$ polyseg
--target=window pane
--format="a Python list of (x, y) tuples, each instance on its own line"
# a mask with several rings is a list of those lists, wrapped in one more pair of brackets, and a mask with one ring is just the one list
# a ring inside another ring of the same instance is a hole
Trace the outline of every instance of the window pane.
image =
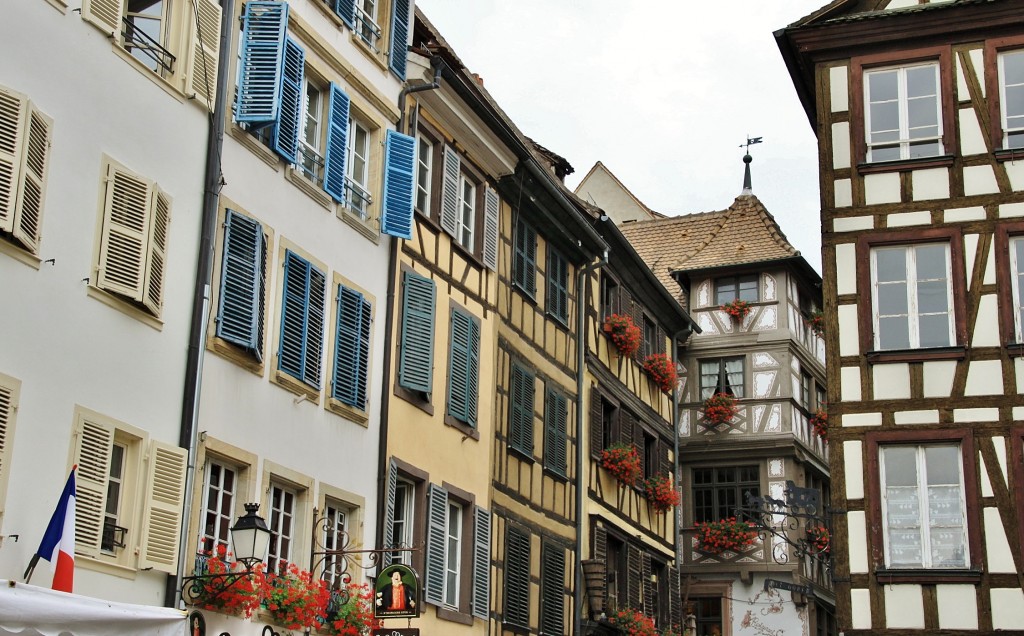
[(915, 248), (917, 275), (918, 280), (946, 280), (946, 256), (948, 247), (944, 244), (929, 245), (919, 246)]
[(876, 267), (876, 277), (879, 282), (901, 281), (905, 281), (907, 277), (906, 252), (905, 248), (896, 248), (894, 249), (879, 249), (875, 250)]
[(905, 283), (889, 284), (879, 285), (877, 293), (878, 297), (878, 311), (881, 316), (900, 316), (908, 314), (907, 287)]
[(1005, 99), (1006, 103), (1003, 108), (1008, 117), (1024, 115), (1024, 84), (1012, 86), (1007, 85), (1005, 89)]
[(941, 147), (938, 141), (931, 141), (924, 143), (912, 144), (910, 148), (910, 158), (914, 159), (915, 158), (930, 157), (939, 155), (941, 151)]
[(919, 333), (920, 347), (924, 348), (931, 347), (942, 347), (951, 345), (949, 334), (949, 314), (935, 314), (931, 315), (920, 316), (919, 321)]
[(923, 96), (936, 95), (936, 79), (937, 67), (933, 65), (914, 67), (906, 69), (907, 93), (907, 98), (913, 98)]
[[(899, 119), (899, 107), (898, 102), (892, 101), (893, 102), (871, 103), (870, 108), (871, 136), (871, 142), (894, 141), (898, 139)], [(886, 131), (892, 131), (886, 135)]]
[(885, 475), (885, 483), (887, 487), (898, 486), (917, 486), (917, 468), (915, 447), (905, 446), (883, 448), (883, 456)]
[(891, 161), (900, 159), (900, 150), (898, 146), (890, 146), (892, 147), (878, 148), (871, 148), (871, 161)]
[(919, 282), (917, 286), (918, 304), (918, 309), (921, 314), (944, 313), (948, 310), (947, 287), (945, 280), (927, 281)]
[(885, 100), (896, 100), (898, 97), (898, 79), (896, 70), (880, 72), (873, 72), (868, 75), (870, 100), (872, 102), (877, 102)]
[(725, 368), (727, 379), (726, 392), (731, 393), (734, 397), (740, 398), (744, 397), (744, 388), (743, 359), (725, 360)]
[(953, 445), (945, 445), (941, 446), (929, 446), (925, 448), (925, 454), (927, 478), (926, 482), (929, 486), (940, 485), (960, 484), (960, 451), (958, 447)]
[(909, 328), (908, 318), (904, 317), (890, 317), (888, 318), (879, 318), (879, 348), (884, 350), (899, 349), (910, 349)]
[(1019, 84), (1024, 83), (1024, 50), (1012, 53), (1002, 55), (1003, 67), (1003, 76), (1005, 84)]
[[(908, 122), (911, 129), (911, 138), (917, 138), (929, 136), (937, 136), (938, 132), (937, 100), (935, 96), (912, 99), (908, 101)], [(915, 135), (914, 129), (920, 129)]]
[(758, 282), (757, 277), (753, 279), (741, 280), (739, 285), (740, 289), (739, 295), (740, 299), (749, 302), (756, 302), (759, 300), (758, 291)]

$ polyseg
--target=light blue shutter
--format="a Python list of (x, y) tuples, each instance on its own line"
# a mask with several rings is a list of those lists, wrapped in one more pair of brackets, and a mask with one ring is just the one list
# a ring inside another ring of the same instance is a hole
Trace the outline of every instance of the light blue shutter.
[(389, 54), (389, 69), (401, 80), (406, 80), (407, 45), (409, 21), (409, 0), (393, 0), (391, 16), (391, 24)]
[(349, 28), (354, 29), (355, 27), (355, 0), (334, 0), (333, 7), (334, 12), (338, 15)]
[(221, 272), (221, 281), (218, 311), (216, 319), (216, 336), (252, 352), (259, 358), (262, 352), (262, 315), (264, 304), (265, 282), (266, 240), (260, 223), (228, 209), (226, 217)]
[[(395, 515), (397, 488), (397, 467), (393, 458), (389, 458), (388, 470), (387, 493), (386, 507), (384, 512), (383, 531), (383, 549), (391, 548), (394, 544), (394, 521)], [(394, 555), (390, 552), (383, 552), (381, 562), (381, 569), (391, 564), (394, 559)]]
[(362, 294), (339, 284), (337, 300), (336, 340), (332, 397), (350, 406), (363, 410), (366, 404), (366, 394), (370, 306)]
[(545, 411), (545, 438), (544, 461), (545, 467), (562, 476), (566, 476), (566, 449), (567, 441), (566, 436), (567, 402), (565, 397), (553, 390), (548, 390), (546, 394)]
[(242, 36), (241, 67), (237, 94), (236, 121), (259, 125), (271, 124), (277, 120), (280, 106), (281, 75), (288, 15), (288, 3), (263, 0), (250, 0), (245, 5)]
[(448, 503), (448, 492), (443, 488), (431, 483), (429, 489), (426, 550), (425, 559), (425, 593), (427, 601), (436, 605), (443, 605), (444, 597), (446, 528), (446, 523)]
[(304, 51), (293, 39), (286, 38), (280, 96), (281, 102), (277, 124), (274, 133), (274, 149), (291, 164), (298, 163), (299, 139), (302, 128), (304, 68)]
[(314, 387), (319, 388), (325, 298), (325, 275), (307, 261), (287, 250), (285, 260), (279, 362), (278, 366), (280, 370)]
[(344, 202), (345, 184), (345, 165), (347, 150), (347, 142), (350, 102), (348, 95), (337, 85), (332, 83), (330, 87), (330, 100), (328, 112), (328, 133), (325, 156), (325, 167), (324, 188), (337, 202)]
[(490, 513), (485, 509), (476, 505), (474, 515), (474, 532), (473, 573), (471, 607), (472, 615), (486, 621), (489, 613), (491, 520)]
[(509, 445), (530, 457), (533, 453), (533, 424), (534, 414), (535, 376), (518, 365), (512, 365), (511, 384)]
[(442, 195), (441, 199), (440, 222), (442, 229), (450, 235), (455, 236), (457, 232), (457, 227), (460, 195), (459, 190), (459, 181), (461, 166), (461, 160), (454, 148), (445, 145), (443, 155)]
[(488, 186), (485, 191), (484, 205), (482, 257), (485, 266), (492, 270), (497, 272), (498, 262), (499, 240), (499, 224), (500, 202), (498, 194)]
[(401, 347), (399, 373), (399, 385), (407, 389), (428, 394), (432, 391), (432, 375), (434, 332), (435, 287), (434, 281), (411, 272), (406, 272), (403, 277), (403, 294)]
[(413, 200), (414, 192), (414, 175), (416, 142), (415, 138), (387, 129), (385, 148), (384, 201), (381, 224), (381, 229), (383, 233), (408, 240), (412, 238)]
[(471, 326), (473, 321), (470, 317), (458, 310), (453, 310), (451, 314), (451, 335), (449, 345), (450, 356), (449, 363), (448, 410), (450, 416), (465, 422), (469, 421), (468, 409), (470, 353)]

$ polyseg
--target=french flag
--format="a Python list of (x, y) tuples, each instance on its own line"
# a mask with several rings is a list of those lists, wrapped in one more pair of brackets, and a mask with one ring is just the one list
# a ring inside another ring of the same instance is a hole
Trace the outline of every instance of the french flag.
[(72, 468), (66, 484), (37, 551), (37, 556), (50, 562), (53, 573), (52, 589), (71, 593), (73, 589), (75, 538), (75, 505), (76, 499), (75, 472), (77, 465)]

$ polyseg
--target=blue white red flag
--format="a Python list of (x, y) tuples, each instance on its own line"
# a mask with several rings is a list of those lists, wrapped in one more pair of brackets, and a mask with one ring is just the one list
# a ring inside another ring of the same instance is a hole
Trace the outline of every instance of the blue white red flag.
[(75, 505), (76, 499), (75, 472), (77, 464), (72, 469), (53, 515), (43, 536), (37, 556), (50, 562), (53, 573), (52, 589), (71, 593), (73, 589), (75, 539)]

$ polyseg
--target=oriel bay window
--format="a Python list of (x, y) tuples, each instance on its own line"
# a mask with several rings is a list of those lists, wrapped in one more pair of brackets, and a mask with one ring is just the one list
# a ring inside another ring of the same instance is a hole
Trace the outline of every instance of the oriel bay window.
[(736, 276), (722, 277), (715, 280), (715, 303), (719, 305), (726, 304), (736, 300), (741, 300), (747, 302), (757, 302), (759, 298), (759, 276), (755, 274), (745, 274)]
[(757, 497), (760, 493), (760, 478), (758, 466), (693, 468), (693, 479), (694, 522), (709, 522), (737, 516), (737, 508), (745, 504), (748, 497)]
[(727, 394), (737, 398), (746, 398), (744, 384), (745, 380), (744, 357), (732, 357), (700, 361), (700, 377), (701, 399), (704, 400), (717, 393)]

